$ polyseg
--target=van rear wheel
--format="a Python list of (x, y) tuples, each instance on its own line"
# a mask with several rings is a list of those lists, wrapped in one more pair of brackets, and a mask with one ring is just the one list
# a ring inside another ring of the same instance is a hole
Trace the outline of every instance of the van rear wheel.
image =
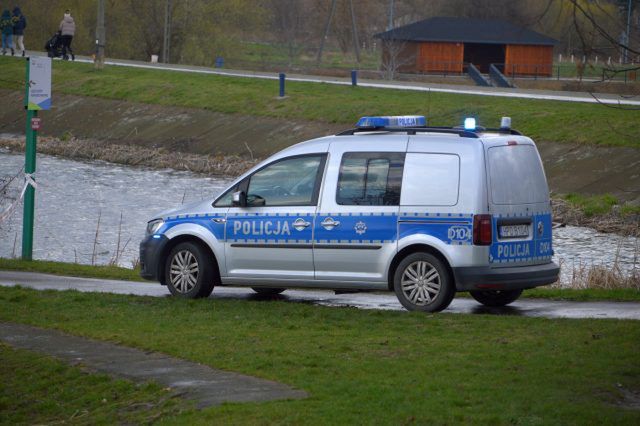
[(165, 274), (167, 286), (173, 295), (192, 299), (197, 298), (205, 298), (209, 296), (213, 290), (215, 273), (214, 266), (212, 265), (213, 259), (208, 258), (205, 250), (198, 244), (191, 242), (184, 242), (175, 246), (168, 255), (165, 266)]
[(477, 290), (475, 291), (470, 291), (471, 296), (477, 301), (486, 306), (493, 307), (499, 307), (508, 305), (518, 299), (524, 290)]
[(439, 259), (431, 254), (423, 252), (419, 252), (408, 255), (401, 261), (394, 275), (394, 290), (399, 301), (406, 309), (412, 311), (435, 312), (442, 311), (450, 305), (455, 293), (454, 283), (444, 263)]

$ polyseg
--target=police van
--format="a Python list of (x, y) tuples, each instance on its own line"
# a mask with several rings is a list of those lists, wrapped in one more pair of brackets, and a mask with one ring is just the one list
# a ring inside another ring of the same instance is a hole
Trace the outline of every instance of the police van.
[(147, 223), (147, 234), (140, 246), (141, 276), (167, 285), (172, 294), (189, 298), (208, 297), (215, 286), (246, 286), (261, 294), (277, 294), (289, 288), (321, 288), (339, 291), (393, 291), (405, 309), (433, 312), (447, 308), (456, 292), (468, 291), (481, 304), (500, 307), (516, 300), (527, 289), (556, 282), (560, 268), (552, 261), (552, 224), (548, 186), (535, 142), (510, 128), (510, 118), (504, 116), (500, 128), (484, 129), (468, 118), (460, 127), (427, 127), (424, 116), (398, 116), (390, 117), (363, 117), (355, 128), (335, 135), (303, 142), (280, 151), (241, 176), (217, 197), (162, 213)]

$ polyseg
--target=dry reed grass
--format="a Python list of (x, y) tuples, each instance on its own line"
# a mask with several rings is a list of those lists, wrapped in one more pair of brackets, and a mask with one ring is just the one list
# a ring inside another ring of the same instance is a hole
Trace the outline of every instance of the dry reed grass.
[[(640, 238), (636, 238), (636, 242), (633, 260), (630, 270), (624, 271), (620, 262), (620, 254), (621, 246), (618, 246), (615, 258), (611, 264), (607, 265), (603, 263), (599, 264), (581, 262), (571, 266), (570, 282), (558, 282), (552, 285), (552, 287), (559, 288), (584, 289), (631, 289), (640, 291)], [(561, 260), (560, 265), (561, 269), (567, 267), (566, 263)]]
[[(64, 141), (56, 138), (40, 137), (38, 141), (38, 151), (45, 154), (54, 155), (69, 158), (89, 160), (101, 160), (121, 164), (136, 166), (142, 166), (160, 169), (166, 168), (212, 175), (236, 176), (256, 164), (258, 159), (246, 159), (236, 156), (208, 155), (202, 155), (179, 152), (169, 152), (162, 148), (152, 149), (131, 145), (120, 145), (73, 138)], [(0, 142), (0, 146), (15, 151), (24, 151), (24, 140), (20, 138), (3, 138)]]
[(614, 233), (625, 236), (631, 236), (640, 237), (640, 217), (636, 214), (624, 215), (615, 209), (607, 214), (600, 214), (589, 217), (578, 207), (563, 199), (557, 198), (552, 198), (553, 221), (567, 225), (588, 227), (604, 233)]

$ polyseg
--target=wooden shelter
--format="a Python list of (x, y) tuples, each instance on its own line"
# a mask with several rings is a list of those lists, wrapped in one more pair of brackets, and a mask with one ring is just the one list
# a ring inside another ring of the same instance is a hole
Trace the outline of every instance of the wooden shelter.
[(441, 72), (461, 73), (465, 71), (468, 64), (472, 63), (483, 73), (489, 72), (489, 66), (493, 64), (506, 75), (525, 75), (552, 76), (553, 49), (557, 41), (537, 32), (503, 21), (466, 18), (435, 17), (377, 34), (373, 37), (383, 40), (383, 62), (387, 64), (392, 63), (397, 71), (418, 73)]

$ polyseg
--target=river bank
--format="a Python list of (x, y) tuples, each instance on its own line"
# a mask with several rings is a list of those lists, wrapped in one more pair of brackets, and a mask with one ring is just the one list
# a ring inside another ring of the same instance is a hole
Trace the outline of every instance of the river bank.
[[(39, 137), (37, 144), (39, 153), (79, 160), (100, 160), (123, 165), (147, 167), (157, 169), (173, 169), (179, 171), (188, 171), (207, 175), (222, 176), (236, 176), (256, 164), (259, 160), (246, 158), (235, 155), (208, 155), (169, 151), (165, 147), (149, 148), (133, 145), (107, 144), (96, 141), (81, 140), (74, 137), (64, 140), (51, 137)], [(14, 152), (24, 152), (25, 143), (24, 138), (10, 137), (0, 135), (0, 146)]]

